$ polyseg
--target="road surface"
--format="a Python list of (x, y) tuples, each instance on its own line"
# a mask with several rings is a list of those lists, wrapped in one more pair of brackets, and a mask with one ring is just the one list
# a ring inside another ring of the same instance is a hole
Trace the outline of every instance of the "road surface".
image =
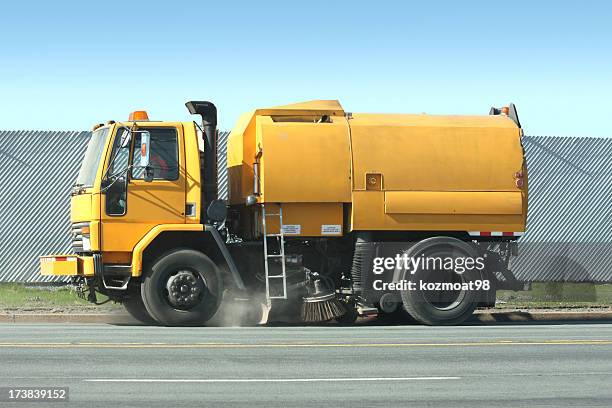
[(223, 406), (276, 407), (413, 407), (417, 406), (454, 407), (559, 407), (612, 406), (612, 324), (506, 324), (451, 327), (400, 326), (201, 328), (176, 328), (108, 325), (44, 324), (0, 324), (0, 387), (69, 387), (69, 403), (20, 403), (13, 406), (137, 407)]

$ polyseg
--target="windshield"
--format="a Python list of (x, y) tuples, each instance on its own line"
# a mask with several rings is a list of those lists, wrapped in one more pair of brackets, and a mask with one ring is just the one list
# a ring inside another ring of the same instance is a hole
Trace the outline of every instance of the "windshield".
[(93, 132), (86, 151), (84, 157), (76, 182), (77, 185), (88, 187), (93, 186), (96, 174), (108, 136), (109, 128), (101, 128)]

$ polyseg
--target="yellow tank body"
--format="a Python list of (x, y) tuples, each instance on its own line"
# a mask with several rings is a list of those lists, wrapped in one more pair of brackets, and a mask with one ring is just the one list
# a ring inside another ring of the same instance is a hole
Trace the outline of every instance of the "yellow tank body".
[[(244, 205), (249, 195), (255, 195), (258, 203), (283, 204), (285, 234), (300, 236), (335, 236), (355, 230), (436, 231), (490, 231), (521, 232), (525, 230), (527, 207), (527, 189), (516, 185), (517, 172), (527, 177), (521, 142), (522, 130), (507, 115), (457, 116), (394, 114), (347, 114), (337, 101), (313, 101), (259, 110), (244, 114), (228, 138), (228, 167), (230, 186), (230, 205), (248, 211)], [(250, 227), (253, 234), (257, 236), (260, 222), (255, 222)]]

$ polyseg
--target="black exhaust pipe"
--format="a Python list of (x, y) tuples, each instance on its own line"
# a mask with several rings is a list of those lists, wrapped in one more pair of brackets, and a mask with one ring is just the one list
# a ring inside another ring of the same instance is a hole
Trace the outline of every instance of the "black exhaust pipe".
[(203, 208), (207, 208), (212, 201), (217, 199), (218, 194), (217, 187), (217, 109), (213, 103), (206, 101), (190, 101), (185, 104), (190, 114), (197, 114), (201, 116), (202, 120), (202, 128), (204, 132), (204, 149), (203, 184), (204, 199)]

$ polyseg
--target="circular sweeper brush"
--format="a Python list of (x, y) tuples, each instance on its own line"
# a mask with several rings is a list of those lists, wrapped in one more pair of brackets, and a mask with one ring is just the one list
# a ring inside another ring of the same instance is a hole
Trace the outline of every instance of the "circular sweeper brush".
[(323, 322), (338, 318), (345, 314), (346, 310), (342, 303), (337, 299), (334, 290), (328, 287), (317, 273), (311, 273), (310, 277), (310, 281), (307, 286), (309, 294), (303, 298), (302, 310), (301, 317), (304, 322)]

